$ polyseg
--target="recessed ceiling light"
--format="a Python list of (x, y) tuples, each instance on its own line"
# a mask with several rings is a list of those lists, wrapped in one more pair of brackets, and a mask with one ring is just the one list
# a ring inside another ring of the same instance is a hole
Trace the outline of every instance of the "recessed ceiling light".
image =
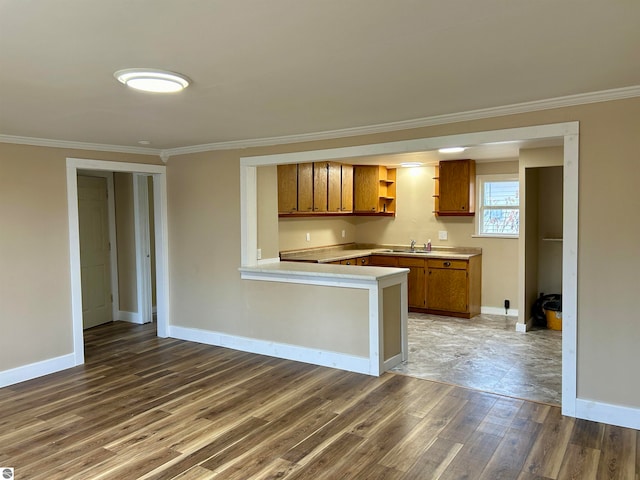
[(405, 162), (400, 164), (402, 168), (403, 167), (418, 167), (422, 166), (422, 163), (418, 162)]
[(116, 71), (113, 76), (122, 83), (132, 88), (143, 91), (157, 93), (171, 93), (180, 91), (187, 87), (190, 82), (188, 78), (182, 75), (172, 72), (160, 70), (132, 68)]
[(438, 151), (441, 153), (458, 153), (462, 152), (467, 148), (463, 147), (450, 147), (446, 148), (440, 148)]

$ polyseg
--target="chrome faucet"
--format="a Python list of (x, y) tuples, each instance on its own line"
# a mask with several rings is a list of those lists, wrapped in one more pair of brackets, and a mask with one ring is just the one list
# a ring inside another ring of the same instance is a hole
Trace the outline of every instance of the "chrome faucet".
[(410, 250), (413, 251), (415, 250), (415, 242), (416, 244), (415, 240), (411, 240), (411, 243)]

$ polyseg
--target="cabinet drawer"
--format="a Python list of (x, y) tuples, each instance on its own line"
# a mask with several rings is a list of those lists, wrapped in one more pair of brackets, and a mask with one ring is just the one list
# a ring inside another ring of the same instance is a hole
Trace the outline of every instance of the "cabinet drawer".
[(460, 270), (466, 270), (468, 265), (468, 261), (464, 260), (435, 259), (428, 259), (428, 268), (444, 268)]
[(401, 257), (399, 257), (398, 262), (398, 266), (401, 267), (425, 267), (425, 259), (421, 258)]

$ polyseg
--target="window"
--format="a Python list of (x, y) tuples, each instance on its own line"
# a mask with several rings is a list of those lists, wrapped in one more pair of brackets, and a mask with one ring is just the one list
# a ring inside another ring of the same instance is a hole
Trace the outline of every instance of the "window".
[(479, 208), (476, 216), (477, 228), (477, 235), (482, 236), (509, 237), (517, 237), (519, 233), (519, 181), (517, 175), (479, 175), (477, 179), (478, 189), (478, 202)]

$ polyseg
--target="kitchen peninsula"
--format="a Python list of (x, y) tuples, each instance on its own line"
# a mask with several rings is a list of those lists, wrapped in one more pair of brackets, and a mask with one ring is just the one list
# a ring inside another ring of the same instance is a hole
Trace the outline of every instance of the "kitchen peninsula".
[[(341, 265), (283, 261), (240, 268), (241, 278), (248, 281), (248, 308), (259, 310), (269, 325), (282, 325), (278, 339), (262, 343), (254, 352), (377, 376), (408, 359), (407, 316), (407, 269), (375, 267), (357, 270)], [(276, 310), (272, 308), (274, 297), (282, 299)], [(232, 348), (246, 349), (247, 345), (227, 344)]]
[(329, 247), (295, 251), (281, 252), (280, 257), (282, 261), (338, 264), (354, 266), (372, 266), (408, 268), (408, 306), (411, 311), (470, 318), (480, 313), (481, 299), (482, 250), (478, 248), (458, 247), (435, 247), (429, 252), (424, 247), (395, 245), (346, 244)]

